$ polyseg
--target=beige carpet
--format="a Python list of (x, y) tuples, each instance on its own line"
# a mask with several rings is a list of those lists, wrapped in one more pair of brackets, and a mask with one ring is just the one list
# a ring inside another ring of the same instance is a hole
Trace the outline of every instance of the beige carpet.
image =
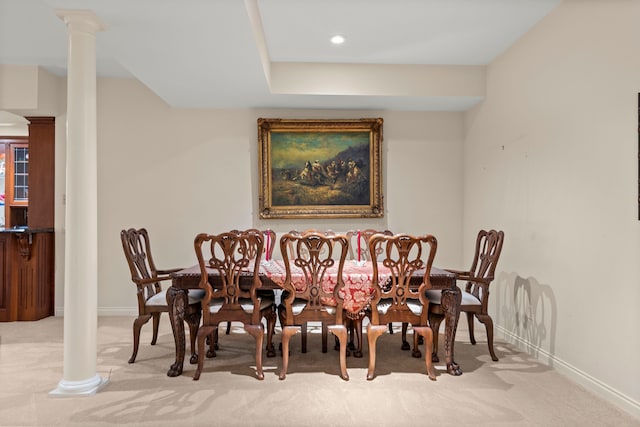
[(639, 421), (525, 354), (499, 341), (496, 348), (500, 362), (491, 362), (482, 333), (478, 333), (478, 345), (470, 346), (466, 330), (459, 331), (456, 343), (456, 359), (464, 371), (462, 376), (454, 377), (444, 373), (442, 364), (437, 364), (437, 382), (428, 381), (422, 361), (400, 350), (400, 334), (384, 335), (379, 341), (377, 376), (372, 382), (365, 379), (367, 359), (348, 358), (350, 381), (340, 380), (337, 351), (321, 354), (319, 334), (309, 335), (309, 353), (300, 354), (300, 334), (293, 339), (289, 373), (285, 381), (278, 381), (280, 358), (265, 358), (265, 381), (254, 379), (252, 338), (235, 327), (233, 335), (221, 337), (221, 349), (215, 359), (207, 359), (199, 382), (192, 381), (194, 369), (187, 361), (182, 377), (170, 378), (165, 374), (173, 358), (173, 342), (167, 316), (163, 320), (158, 345), (150, 346), (151, 324), (145, 325), (137, 361), (131, 365), (127, 363), (131, 350), (131, 317), (101, 317), (98, 323), (98, 374), (111, 381), (100, 393), (90, 397), (58, 398), (48, 396), (62, 377), (63, 345), (63, 319), (51, 317), (37, 322), (0, 323), (0, 426), (97, 426), (118, 425), (147, 426), (281, 426), (285, 425), (316, 426), (380, 426), (469, 425), (494, 426), (639, 426)]

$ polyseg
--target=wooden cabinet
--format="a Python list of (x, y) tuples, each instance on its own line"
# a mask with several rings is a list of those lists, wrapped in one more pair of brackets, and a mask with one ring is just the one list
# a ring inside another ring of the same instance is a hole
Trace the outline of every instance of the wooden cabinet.
[(29, 179), (28, 224), (29, 228), (54, 228), (55, 166), (55, 125), (54, 118), (48, 117), (25, 117), (30, 121), (29, 130)]
[(0, 321), (17, 320), (17, 299), (14, 299), (12, 290), (10, 272), (8, 265), (10, 262), (10, 255), (11, 251), (10, 246), (12, 242), (12, 235), (5, 233), (0, 233)]
[(24, 231), (22, 232), (0, 232), (0, 321), (29, 320), (38, 320), (54, 314), (54, 271), (53, 267), (54, 251), (54, 232), (38, 232)]
[(37, 320), (54, 314), (54, 204), (54, 167), (55, 123), (53, 118), (27, 117), (30, 122), (28, 137), (0, 137), (0, 165), (4, 159), (4, 175), (0, 181), (4, 180), (4, 228), (0, 229), (0, 321), (27, 320)]

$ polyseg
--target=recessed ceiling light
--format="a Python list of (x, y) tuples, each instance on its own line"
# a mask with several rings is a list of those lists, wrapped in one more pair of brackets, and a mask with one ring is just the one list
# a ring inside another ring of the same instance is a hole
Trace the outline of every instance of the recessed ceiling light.
[(340, 44), (344, 43), (345, 39), (343, 36), (339, 35), (335, 35), (330, 39), (333, 44)]

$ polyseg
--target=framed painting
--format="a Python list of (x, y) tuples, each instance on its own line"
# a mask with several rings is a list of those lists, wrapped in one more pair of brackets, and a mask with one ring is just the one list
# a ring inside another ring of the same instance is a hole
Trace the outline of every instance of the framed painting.
[(306, 120), (258, 118), (258, 129), (260, 184), (259, 213), (261, 218), (317, 218), (382, 217), (384, 212), (381, 188), (381, 151), (383, 118), (370, 118), (347, 120)]

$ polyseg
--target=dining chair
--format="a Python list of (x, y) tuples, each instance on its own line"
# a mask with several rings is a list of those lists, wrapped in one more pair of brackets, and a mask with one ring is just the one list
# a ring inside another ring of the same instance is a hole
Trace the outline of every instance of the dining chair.
[[(169, 311), (166, 298), (166, 291), (162, 289), (161, 282), (172, 280), (170, 273), (180, 271), (182, 268), (162, 269), (157, 269), (152, 257), (149, 235), (145, 228), (129, 228), (121, 231), (120, 235), (124, 254), (130, 270), (131, 278), (136, 287), (138, 315), (133, 324), (133, 352), (128, 363), (134, 363), (138, 352), (141, 329), (149, 320), (153, 318), (153, 333), (151, 345), (155, 345), (158, 337), (158, 331), (161, 314)], [(188, 290), (188, 302), (185, 312), (185, 317), (190, 329), (190, 338), (192, 361), (195, 356), (195, 339), (200, 320), (200, 301), (205, 293), (198, 289)]]
[[(480, 230), (477, 236), (474, 257), (469, 271), (447, 270), (456, 274), (456, 280), (467, 282), (462, 293), (460, 312), (466, 313), (471, 344), (476, 345), (474, 334), (474, 316), (485, 325), (489, 351), (493, 361), (499, 360), (495, 353), (493, 343), (493, 322), (491, 317), (488, 313), (489, 293), (489, 287), (494, 278), (495, 270), (501, 253), (504, 240), (504, 232), (493, 230)], [(438, 349), (438, 335), (439, 327), (444, 317), (444, 312), (441, 302), (441, 291), (427, 290), (426, 295), (430, 302), (430, 320), (434, 335), (434, 360), (438, 361), (437, 353)]]
[[(286, 276), (283, 286), (286, 295), (279, 309), (282, 314), (281, 321), (283, 321), (282, 344), (283, 365), (279, 377), (282, 381), (286, 377), (289, 361), (289, 345), (291, 337), (300, 330), (304, 333), (301, 338), (305, 339), (304, 330), (307, 322), (322, 322), (323, 352), (326, 352), (327, 331), (331, 331), (340, 341), (340, 370), (342, 379), (349, 380), (346, 365), (347, 332), (344, 324), (343, 299), (339, 292), (344, 286), (342, 274), (348, 251), (348, 243), (345, 235), (312, 231), (300, 233), (294, 231), (283, 235), (280, 239), (280, 246), (286, 271)], [(336, 284), (331, 292), (327, 290), (323, 280), (329, 277), (328, 269), (337, 267)], [(303, 352), (306, 352), (306, 341), (303, 346)], [(293, 275), (294, 269), (299, 274)]]
[[(272, 258), (276, 242), (275, 243), (276, 234), (273, 230), (269, 229), (261, 230), (254, 228), (248, 229), (243, 231), (247, 232), (253, 232), (262, 233), (264, 238), (264, 243), (263, 258), (262, 259), (268, 260)], [(258, 258), (255, 252), (255, 248), (250, 248), (253, 252), (248, 254), (249, 259), (253, 260)], [(242, 230), (235, 229), (230, 231), (239, 234), (243, 232)]]
[[(350, 230), (346, 232), (349, 243), (349, 259), (356, 261), (364, 260), (365, 261), (373, 261), (372, 256), (369, 251), (368, 244), (369, 238), (375, 234), (394, 235), (390, 230), (378, 230), (369, 228), (362, 230)], [(358, 316), (348, 316), (346, 324), (347, 326), (349, 339), (348, 344), (348, 351), (352, 351), (354, 356), (358, 358), (363, 356), (362, 348), (363, 344), (362, 333), (362, 322), (365, 314)], [(382, 246), (377, 246), (375, 253), (375, 261), (377, 257), (382, 251)], [(389, 332), (393, 334), (393, 327), (389, 323)], [(338, 345), (336, 342), (336, 350)]]
[[(393, 235), (393, 233), (389, 230), (363, 229), (365, 230), (350, 230), (345, 233), (349, 241), (349, 260), (360, 260), (371, 261), (371, 255), (369, 251), (368, 244), (369, 238), (375, 234)], [(382, 247), (376, 247), (376, 257), (382, 252)], [(357, 240), (359, 236), (361, 241), (359, 246)], [(358, 257), (358, 247), (360, 251), (360, 257)]]
[[(260, 263), (254, 261), (260, 258), (264, 249), (264, 235), (258, 230), (248, 230), (243, 232), (227, 232), (219, 234), (198, 234), (193, 242), (201, 273), (200, 288), (206, 293), (201, 301), (202, 309), (202, 324), (197, 333), (198, 349), (198, 357), (197, 368), (193, 379), (198, 380), (203, 369), (205, 354), (205, 341), (207, 337), (213, 335), (221, 322), (241, 322), (245, 329), (255, 340), (256, 377), (260, 380), (264, 379), (262, 364), (262, 347), (264, 336), (264, 327), (261, 320), (265, 313), (274, 310), (274, 299), (259, 296), (257, 291), (262, 285), (259, 275)], [(215, 357), (215, 344), (210, 342), (206, 357)]]
[[(336, 236), (335, 232), (331, 230), (322, 231), (317, 229), (307, 229), (302, 231), (292, 230), (288, 233), (293, 234), (322, 233), (326, 236)], [(301, 333), (302, 337), (301, 342), (301, 347), (302, 353), (306, 353), (307, 351), (308, 325), (305, 323), (301, 325)], [(328, 334), (326, 322), (321, 324), (322, 332), (322, 352), (326, 353), (328, 347), (327, 342)], [(284, 317), (285, 313), (284, 310), (278, 310), (279, 320), (282, 327), (285, 323)], [(301, 249), (301, 256), (307, 259), (310, 257), (306, 247), (302, 246)], [(287, 250), (291, 253), (295, 252), (294, 251), (293, 241), (289, 241), (287, 244)], [(323, 253), (319, 255), (322, 256), (326, 254), (327, 248), (322, 248)], [(339, 350), (339, 345), (336, 341), (336, 350)]]
[[(267, 326), (267, 344), (266, 348), (267, 352), (267, 357), (275, 357), (276, 353), (273, 343), (273, 338), (275, 331), (275, 325), (277, 318), (274, 306), (274, 310), (265, 312), (264, 316)], [(261, 232), (264, 237), (264, 256), (259, 259), (271, 260), (276, 242), (276, 234), (272, 229), (260, 230), (252, 228), (244, 231), (250, 231), (259, 233)], [(258, 296), (275, 300), (275, 292), (272, 290), (268, 290), (258, 289)], [(248, 249), (254, 251), (254, 252), (248, 254), (249, 259), (253, 260), (258, 259), (254, 247)], [(229, 335), (231, 330), (232, 322), (227, 322), (226, 335)], [(241, 233), (241, 230), (233, 230), (230, 232)]]
[[(373, 258), (379, 245), (383, 248), (379, 258), (379, 263), (373, 263), (373, 288), (374, 292), (371, 303), (370, 322), (367, 326), (367, 335), (369, 347), (369, 361), (367, 379), (371, 380), (375, 377), (376, 349), (377, 339), (388, 330), (387, 324), (394, 322), (405, 322), (412, 324), (414, 336), (414, 354), (419, 354), (418, 345), (418, 336), (422, 337), (425, 344), (425, 362), (428, 375), (431, 380), (436, 380), (432, 365), (433, 332), (428, 324), (429, 302), (425, 291), (431, 287), (430, 273), (437, 246), (437, 240), (433, 235), (416, 236), (401, 234), (391, 236), (376, 234), (370, 238), (368, 245)], [(420, 287), (416, 290), (412, 290), (410, 284), (414, 271), (425, 270)], [(388, 270), (388, 274), (382, 274), (384, 270)]]

